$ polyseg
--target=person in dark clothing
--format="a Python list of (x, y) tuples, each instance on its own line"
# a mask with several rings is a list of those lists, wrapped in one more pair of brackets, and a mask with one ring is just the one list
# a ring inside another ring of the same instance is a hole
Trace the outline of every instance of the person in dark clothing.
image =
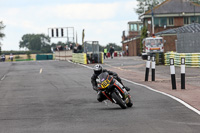
[(70, 50), (73, 50), (73, 46), (74, 45), (70, 44)]
[(77, 45), (77, 53), (82, 53), (83, 51), (82, 50), (82, 46), (78, 44)]
[(91, 78), (91, 82), (94, 90), (97, 91), (98, 95), (97, 94), (97, 99), (100, 103), (101, 102), (107, 98), (102, 94), (103, 93), (99, 90), (98, 89), (96, 80), (99, 75), (104, 72), (108, 72), (108, 74), (113, 76), (116, 80), (120, 82), (127, 91), (130, 91), (130, 88), (124, 86), (122, 82), (120, 77), (119, 77), (117, 73), (110, 71), (109, 71), (105, 69), (102, 69), (104, 68), (100, 65), (98, 64), (94, 66), (94, 73)]
[(5, 57), (4, 53), (1, 57), (1, 61), (4, 62), (5, 62)]
[(109, 51), (111, 58), (112, 60), (113, 58), (113, 56), (114, 50), (112, 46), (111, 45)]

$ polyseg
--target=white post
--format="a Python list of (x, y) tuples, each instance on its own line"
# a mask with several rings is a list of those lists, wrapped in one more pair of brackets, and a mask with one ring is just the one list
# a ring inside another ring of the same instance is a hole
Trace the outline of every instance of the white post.
[(148, 59), (146, 63), (146, 68), (145, 77), (145, 81), (148, 81), (149, 72), (150, 66), (150, 56), (148, 56)]
[(152, 81), (155, 81), (155, 57), (153, 55), (152, 60)]
[(185, 58), (182, 57), (181, 60), (181, 89), (185, 89)]
[(173, 58), (170, 58), (170, 69), (171, 77), (172, 89), (176, 89), (176, 82), (175, 73), (174, 60)]

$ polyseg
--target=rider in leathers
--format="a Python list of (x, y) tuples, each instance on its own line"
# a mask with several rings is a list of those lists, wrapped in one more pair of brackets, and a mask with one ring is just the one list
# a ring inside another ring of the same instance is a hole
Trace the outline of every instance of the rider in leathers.
[(117, 74), (117, 73), (110, 71), (109, 71), (105, 69), (102, 69), (104, 68), (100, 65), (98, 64), (94, 66), (94, 73), (91, 78), (91, 82), (94, 90), (97, 91), (98, 94), (97, 99), (100, 103), (101, 102), (107, 98), (102, 94), (103, 93), (99, 90), (98, 89), (96, 80), (98, 76), (99, 75), (104, 72), (108, 72), (109, 75), (113, 75), (114, 78), (122, 84), (127, 91), (130, 91), (130, 88), (124, 86), (120, 78)]

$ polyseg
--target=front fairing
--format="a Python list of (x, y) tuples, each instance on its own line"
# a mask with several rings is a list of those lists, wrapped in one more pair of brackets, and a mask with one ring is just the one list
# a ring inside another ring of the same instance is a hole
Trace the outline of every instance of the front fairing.
[(104, 90), (105, 89), (109, 88), (112, 83), (113, 85), (112, 81), (113, 77), (111, 76), (106, 72), (102, 73), (101, 73), (96, 80), (97, 81), (98, 89)]

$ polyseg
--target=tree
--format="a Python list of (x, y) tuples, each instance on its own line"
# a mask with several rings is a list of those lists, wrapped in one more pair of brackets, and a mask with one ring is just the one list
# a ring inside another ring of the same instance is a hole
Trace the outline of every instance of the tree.
[(2, 31), (5, 27), (5, 26), (2, 21), (0, 21), (0, 38), (1, 40), (4, 36), (5, 38), (5, 34), (1, 32), (1, 29)]
[(122, 49), (123, 48), (119, 46), (114, 43), (109, 43), (105, 46), (101, 46), (101, 44), (99, 50), (102, 51), (104, 51), (102, 50), (106, 47), (108, 50), (109, 51), (111, 45), (113, 47), (115, 51), (121, 51)]
[(135, 10), (138, 15), (140, 15), (146, 11), (149, 10), (151, 10), (152, 7), (154, 7), (159, 4), (163, 2), (164, 1), (166, 0), (137, 0), (138, 4), (136, 9)]
[(148, 36), (147, 31), (147, 29), (145, 25), (142, 29), (140, 39), (140, 50), (142, 54), (143, 48), (143, 42), (142, 42), (144, 38), (146, 38)]
[(41, 49), (41, 52), (44, 53), (51, 53), (52, 51), (51, 50), (51, 46), (49, 45), (45, 45), (47, 46), (43, 46)]
[(36, 51), (40, 51), (51, 52), (50, 41), (50, 37), (46, 36), (43, 34), (25, 34), (27, 35), (23, 35), (22, 40), (18, 43), (20, 43), (19, 47), (22, 48), (28, 48), (29, 50)]
[[(5, 27), (5, 26), (1, 20), (0, 22), (0, 39), (4, 39), (2, 38), (6, 36), (5, 35), (2, 31)], [(1, 54), (1, 45), (2, 45), (0, 41), (0, 56)]]
[(189, 0), (192, 2), (197, 3), (195, 4), (200, 4), (200, 0)]

